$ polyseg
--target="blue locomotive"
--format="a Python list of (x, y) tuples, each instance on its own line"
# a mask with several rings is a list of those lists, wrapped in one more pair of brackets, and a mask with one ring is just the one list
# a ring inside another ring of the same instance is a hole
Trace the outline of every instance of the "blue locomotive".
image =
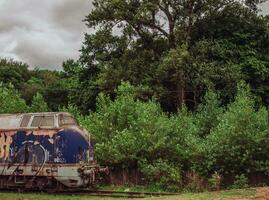
[(23, 188), (56, 189), (58, 190), (66, 188), (87, 188), (94, 187), (96, 180), (96, 175), (107, 170), (99, 167), (94, 158), (94, 149), (91, 143), (90, 134), (85, 130), (79, 127), (76, 121), (69, 113), (61, 112), (56, 113), (38, 113), (16, 114), (8, 114), (0, 115), (0, 188)]

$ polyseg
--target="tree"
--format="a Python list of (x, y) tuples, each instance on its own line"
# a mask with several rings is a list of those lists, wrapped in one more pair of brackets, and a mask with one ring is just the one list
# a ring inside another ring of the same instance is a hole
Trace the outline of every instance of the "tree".
[(223, 113), (225, 108), (221, 107), (221, 104), (219, 96), (219, 95), (210, 90), (209, 90), (204, 97), (203, 101), (199, 106), (196, 112), (196, 118), (199, 125), (199, 136), (203, 138), (205, 138), (209, 135), (210, 135), (211, 130), (216, 128), (216, 127), (220, 122), (220, 117)]
[(30, 105), (33, 98), (37, 93), (42, 91), (44, 88), (43, 81), (40, 79), (34, 76), (31, 76), (31, 77), (24, 85), (23, 89), (20, 91), (22, 95), (22, 98), (26, 101), (28, 105)]
[(28, 111), (29, 109), (25, 102), (21, 97), (19, 93), (12, 85), (6, 86), (4, 86), (1, 82), (0, 84), (0, 113), (23, 113)]
[[(145, 176), (148, 183), (155, 184), (167, 188), (174, 188), (179, 189), (181, 185), (183, 169), (189, 168), (191, 162), (190, 158), (195, 150), (195, 145), (199, 142), (196, 139), (198, 127), (195, 121), (195, 116), (184, 107), (180, 111), (179, 113), (169, 117), (162, 111), (160, 105), (154, 100), (145, 101), (137, 100), (136, 95), (140, 88), (132, 86), (128, 83), (124, 82), (118, 88), (116, 98), (113, 100), (101, 93), (98, 97), (97, 111), (84, 118), (79, 117), (82, 126), (86, 127), (92, 133), (92, 138), (95, 143), (97, 159), (101, 164), (106, 165), (120, 169), (136, 169), (141, 171)], [(71, 105), (70, 110), (77, 114), (77, 109)]]
[[(64, 102), (68, 101), (69, 104), (73, 104), (77, 106), (84, 114), (89, 112), (89, 110), (94, 108), (95, 106), (95, 100), (98, 93), (98, 89), (91, 85), (89, 84), (94, 82), (92, 81), (93, 77), (97, 74), (91, 74), (93, 73), (82, 67), (82, 64), (78, 61), (70, 60), (66, 60), (68, 61), (63, 62), (63, 70), (64, 70), (62, 74), (63, 81), (61, 81), (61, 85), (62, 91), (66, 91), (67, 94), (65, 96), (66, 98)], [(90, 80), (85, 76), (89, 75), (90, 76)], [(67, 104), (63, 104), (61, 105), (67, 106)]]
[(31, 107), (30, 108), (30, 112), (48, 112), (49, 110), (48, 106), (43, 97), (40, 93), (37, 93), (33, 98)]
[(224, 9), (236, 5), (246, 6), (252, 10), (256, 11), (258, 3), (265, 2), (263, 1), (251, 0), (241, 1), (239, 2), (235, 0), (226, 1), (220, 0), (209, 1), (193, 0), (178, 0), (174, 1), (160, 0), (134, 0), (128, 1), (120, 0), (116, 1), (102, 0), (95, 0), (92, 4), (96, 7), (86, 18), (87, 25), (90, 27), (95, 27), (102, 25), (107, 28), (119, 27), (124, 34), (125, 31), (134, 36), (144, 38), (148, 36), (153, 37), (160, 36), (166, 38), (171, 49), (178, 45), (178, 41), (181, 44), (189, 40), (190, 34), (194, 24), (202, 19), (220, 12)]
[(12, 60), (4, 59), (0, 59), (0, 82), (2, 82), (4, 84), (9, 85), (10, 83), (17, 89), (21, 89), (24, 87), (24, 83), (28, 81), (30, 78), (30, 73), (28, 69), (29, 66), (25, 63), (20, 62)]
[(238, 87), (237, 95), (234, 102), (230, 104), (225, 112), (219, 116), (220, 121), (216, 127), (212, 129), (210, 134), (207, 138), (205, 147), (207, 150), (205, 154), (205, 158), (209, 172), (217, 171), (224, 175), (226, 174), (235, 175), (239, 175), (243, 173), (247, 174), (252, 172), (263, 171), (267, 169), (269, 158), (267, 153), (269, 149), (269, 143), (267, 139), (269, 135), (268, 128), (268, 113), (264, 107), (255, 108), (255, 102), (249, 88), (245, 83), (241, 83)]
[[(129, 1), (119, 0), (115, 1), (101, 0), (95, 0), (93, 3), (95, 7), (85, 20), (89, 28), (97, 29), (94, 34), (86, 34), (81, 52), (80, 61), (83, 68), (80, 77), (80, 88), (85, 95), (79, 97), (84, 106), (86, 111), (90, 109), (99, 91), (114, 96), (114, 91), (123, 79), (134, 85), (145, 85), (150, 89), (149, 96), (155, 95), (162, 102), (162, 106), (169, 111), (174, 111), (186, 103), (192, 107), (196, 108), (205, 92), (200, 90), (206, 90), (209, 84), (217, 89), (228, 90), (227, 96), (223, 97), (226, 104), (236, 92), (229, 86), (237, 84), (240, 79), (244, 77), (243, 66), (233, 59), (240, 53), (242, 59), (248, 48), (246, 44), (252, 44), (248, 47), (253, 48), (253, 44), (259, 37), (260, 44), (266, 43), (265, 37), (266, 21), (257, 15), (257, 6), (261, 1), (252, 0), (244, 1), (233, 0), (229, 1), (218, 0), (212, 1), (180, 0), (176, 1), (158, 0), (133, 0)], [(212, 44), (220, 51), (218, 57), (211, 58), (212, 51), (205, 52), (203, 59), (199, 54), (203, 49), (196, 51), (195, 47), (206, 45), (208, 50)], [(260, 54), (267, 47), (261, 48), (256, 44), (255, 48), (257, 52), (254, 59), (259, 63), (255, 69), (262, 70), (264, 60)], [(236, 52), (230, 60), (229, 52), (239, 48), (240, 52)], [(223, 81), (213, 77), (218, 77), (220, 72), (225, 77)], [(181, 59), (177, 66), (171, 66), (171, 62), (174, 63)], [(168, 66), (164, 66), (167, 60), (171, 61)], [(163, 73), (159, 76), (160, 67)], [(187, 55), (184, 59), (179, 56)], [(192, 79), (198, 74), (199, 78)], [(222, 56), (222, 50), (226, 55)]]
[[(47, 103), (50, 110), (57, 111), (59, 107), (67, 106), (69, 98), (68, 100), (69, 91), (67, 83), (69, 81), (65, 77), (62, 72), (46, 70), (42, 70), (35, 68), (37, 69), (32, 70), (31, 73), (32, 77), (30, 81), (28, 81), (26, 86), (25, 91), (22, 91), (23, 94), (27, 93), (28, 97), (27, 99), (28, 99), (32, 100), (34, 95), (36, 95), (37, 92), (41, 94), (44, 98)], [(29, 101), (30, 105), (31, 101)]]
[(91, 114), (82, 124), (93, 134), (96, 143), (96, 154), (100, 162), (106, 165), (115, 166), (122, 168), (137, 168), (139, 158), (146, 156), (143, 153), (148, 151), (149, 145), (149, 139), (154, 133), (155, 125), (162, 114), (161, 107), (153, 101), (145, 103), (135, 99), (135, 95), (138, 88), (133, 87), (128, 83), (124, 83), (117, 89), (117, 98), (113, 101), (108, 97), (103, 94), (98, 95), (97, 112)]
[(187, 87), (187, 85), (190, 79), (189, 75), (191, 75), (191, 70), (192, 70), (190, 54), (186, 47), (184, 46), (183, 46), (176, 49), (171, 49), (167, 56), (165, 56), (163, 62), (160, 67), (160, 75), (161, 79), (165, 82), (164, 86), (168, 85), (168, 91), (175, 91), (175, 101), (174, 105), (176, 105), (176, 108), (175, 106), (176, 109), (178, 105), (182, 105), (186, 103), (186, 96), (185, 98), (186, 93), (185, 91)]

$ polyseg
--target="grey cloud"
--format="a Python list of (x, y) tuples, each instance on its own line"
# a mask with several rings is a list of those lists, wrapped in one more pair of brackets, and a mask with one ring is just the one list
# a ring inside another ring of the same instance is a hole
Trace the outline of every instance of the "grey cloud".
[(6, 33), (10, 31), (16, 27), (20, 27), (23, 23), (23, 27), (26, 29), (30, 30), (32, 27), (33, 26), (29, 23), (23, 22), (19, 19), (9, 18), (4, 18), (4, 16), (1, 20), (0, 25), (0, 34), (2, 33)]
[(269, 1), (266, 2), (260, 5), (261, 11), (262, 9), (262, 14), (265, 15), (269, 15)]
[(43, 1), (31, 0), (0, 0), (0, 57), (7, 57), (17, 59), (29, 63), (32, 68), (36, 67), (52, 69), (60, 69), (63, 61), (70, 58), (78, 59), (79, 51), (81, 46), (86, 27), (82, 21), (90, 11), (91, 7), (91, 0), (47, 0)]
[(80, 0), (73, 1), (75, 0), (71, 1), (67, 5), (66, 1), (58, 1), (54, 8), (53, 9), (53, 18), (55, 23), (65, 29), (74, 30), (80, 30), (81, 28), (81, 24), (85, 17), (90, 11), (90, 9), (92, 6), (90, 1)]
[(64, 59), (71, 58), (77, 55), (77, 51), (78, 50), (74, 51), (74, 44), (70, 42), (66, 43), (64, 39), (58, 37), (57, 33), (52, 33), (48, 35), (47, 33), (43, 33), (32, 31), (34, 32), (28, 32), (23, 34), (24, 30), (17, 30), (17, 33), (23, 35), (17, 42), (19, 45), (14, 46), (13, 52), (20, 57), (22, 57), (25, 62), (31, 63), (32, 67), (46, 68), (51, 69), (58, 69)]

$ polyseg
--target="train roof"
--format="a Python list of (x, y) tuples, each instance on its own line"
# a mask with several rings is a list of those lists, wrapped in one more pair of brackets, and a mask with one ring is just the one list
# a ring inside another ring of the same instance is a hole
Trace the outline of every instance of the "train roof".
[(64, 122), (68, 120), (70, 121), (66, 124), (67, 126), (69, 122), (71, 126), (72, 125), (76, 125), (77, 124), (75, 120), (70, 113), (66, 112), (40, 112), (38, 113), (27, 113), (7, 114), (0, 114), (0, 130), (3, 129), (9, 129), (30, 128), (39, 128), (40, 126), (48, 128), (59, 128), (64, 125), (65, 125)]
[(70, 115), (71, 117), (71, 114), (67, 112), (37, 112), (33, 113), (12, 113), (0, 114), (0, 119), (1, 117), (10, 116), (16, 116), (31, 115), (48, 115), (63, 114)]

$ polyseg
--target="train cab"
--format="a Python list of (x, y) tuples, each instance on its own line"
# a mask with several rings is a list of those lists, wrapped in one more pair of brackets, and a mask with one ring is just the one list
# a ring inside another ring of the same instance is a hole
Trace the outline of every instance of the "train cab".
[[(39, 186), (50, 186), (56, 183), (68, 188), (87, 187), (94, 184), (96, 173), (101, 170), (94, 159), (94, 149), (90, 139), (90, 134), (79, 126), (77, 122), (69, 113), (63, 112), (55, 113), (38, 113), (12, 114), (0, 115), (0, 170), (2, 173), (0, 180), (0, 187), (5, 187), (5, 185), (17, 185), (16, 182), (24, 182), (24, 185), (35, 185), (37, 181)], [(8, 176), (7, 182), (1, 180), (5, 180)]]

